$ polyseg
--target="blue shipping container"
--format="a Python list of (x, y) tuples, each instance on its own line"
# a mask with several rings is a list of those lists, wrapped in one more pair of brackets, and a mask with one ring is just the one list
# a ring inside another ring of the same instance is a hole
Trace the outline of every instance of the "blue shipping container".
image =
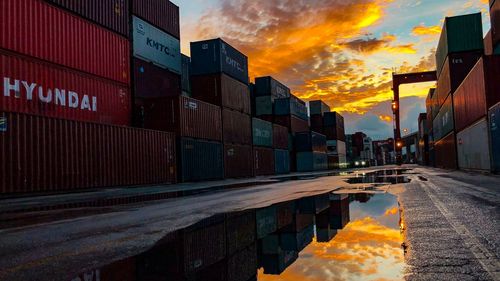
[(191, 51), (192, 75), (201, 75), (221, 73), (222, 72), (248, 85), (248, 58), (243, 54), (219, 38), (210, 40), (196, 42), (192, 42), (190, 46)]
[(182, 62), (180, 48), (180, 41), (167, 33), (166, 33), (137, 17), (133, 16), (133, 55), (136, 57), (147, 61), (178, 74), (182, 74)]
[(223, 147), (221, 143), (217, 142), (206, 141), (187, 138), (181, 138), (179, 142), (180, 147), (179, 160), (182, 163), (178, 166), (181, 167), (180, 175), (180, 179), (184, 182), (221, 179), (224, 177), (223, 160)]
[(291, 96), (290, 98), (276, 99), (274, 105), (274, 111), (275, 115), (281, 116), (292, 115), (296, 116), (304, 120), (308, 120), (307, 108), (304, 102), (297, 97)]
[(326, 153), (312, 152), (298, 152), (296, 158), (297, 168), (297, 172), (307, 172), (325, 170), (328, 168), (328, 158)]
[(490, 131), (491, 142), (492, 170), (496, 173), (500, 173), (500, 103), (490, 109), (489, 113)]
[(325, 135), (320, 134), (316, 132), (311, 131), (309, 132), (302, 132), (296, 133), (295, 138), (295, 150), (298, 152), (312, 152), (310, 151), (319, 152), (326, 152), (327, 148), (327, 140)]
[(286, 174), (290, 173), (290, 152), (287, 150), (283, 150), (277, 149), (274, 151), (275, 155), (275, 173), (278, 174)]

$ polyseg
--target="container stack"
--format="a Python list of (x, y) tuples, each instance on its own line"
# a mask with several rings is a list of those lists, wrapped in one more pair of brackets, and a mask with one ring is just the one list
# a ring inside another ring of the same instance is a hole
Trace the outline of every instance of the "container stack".
[(275, 163), (275, 174), (286, 174), (290, 173), (291, 164), (290, 163), (290, 153), (291, 147), (289, 133), (287, 128), (281, 125), (273, 124), (273, 143)]
[(255, 84), (253, 100), (253, 104), (255, 105), (255, 109), (254, 116), (260, 119), (265, 120), (269, 122), (274, 122), (274, 103), (276, 99), (289, 98), (291, 94), (290, 89), (280, 82), (272, 77), (268, 76), (264, 77), (257, 77), (255, 80)]
[(434, 143), (433, 128), (433, 124), (432, 119), (433, 121), (435, 114), (436, 116), (438, 111), (437, 108), (437, 95), (435, 95), (435, 88), (431, 88), (426, 99), (426, 122), (428, 134), (428, 148), (429, 152), (428, 161), (427, 165), (433, 167), (435, 166), (435, 154)]
[(181, 55), (182, 65), (181, 81), (181, 85), (182, 95), (184, 96), (191, 97), (191, 84), (190, 80), (191, 66), (191, 58), (185, 55)]
[(323, 133), (327, 139), (328, 163), (330, 169), (346, 168), (347, 164), (347, 156), (346, 139), (344, 121), (344, 117), (336, 112), (328, 112), (324, 114), (323, 121)]
[(275, 152), (273, 148), (273, 139), (274, 141), (273, 132), (274, 128), (272, 123), (267, 121), (256, 118), (253, 118), (252, 122), (253, 140), (253, 146), (254, 144), (253, 153), (254, 160), (253, 162), (255, 174), (256, 176), (271, 175), (275, 174), (276, 167), (275, 166)]
[(481, 14), (476, 14), (466, 15), (446, 18), (436, 53), (436, 57), (438, 80), (436, 91), (433, 95), (436, 95), (438, 112), (434, 117), (433, 124), (433, 134), (435, 142), (436, 166), (442, 168), (448, 168), (453, 169), (457, 168), (457, 157), (454, 113), (454, 93), (481, 57), (483, 56), (484, 49)]
[(491, 41), (492, 45), (491, 49), (493, 54), (498, 55), (500, 55), (500, 1), (498, 0), (490, 0), (490, 9), (491, 31)]
[[(225, 178), (232, 178), (249, 177), (253, 175), (253, 164), (247, 159), (252, 159), (252, 134), (251, 101), (248, 82), (248, 58), (243, 54), (219, 38), (205, 41), (191, 43), (191, 85), (193, 97), (220, 107), (222, 112), (223, 151)], [(272, 149), (272, 132), (270, 138)]]
[(427, 166), (429, 162), (429, 136), (427, 120), (427, 114), (425, 113), (421, 113), (418, 118), (418, 139), (417, 160), (418, 164)]
[(326, 136), (319, 133), (312, 131), (307, 132), (301, 132), (295, 134), (295, 149), (297, 153), (296, 158), (297, 172), (306, 172), (324, 170), (328, 169), (328, 160), (327, 153)]

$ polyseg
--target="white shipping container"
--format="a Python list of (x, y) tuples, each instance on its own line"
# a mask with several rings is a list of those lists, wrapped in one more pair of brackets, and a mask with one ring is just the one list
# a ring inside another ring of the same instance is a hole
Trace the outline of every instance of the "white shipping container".
[(328, 140), (327, 143), (327, 154), (330, 155), (346, 155), (346, 143), (342, 141), (338, 140)]
[(458, 152), (459, 168), (469, 170), (477, 170), (490, 171), (491, 169), (488, 129), (488, 123), (485, 117), (473, 125), (465, 129), (457, 134), (457, 142)]

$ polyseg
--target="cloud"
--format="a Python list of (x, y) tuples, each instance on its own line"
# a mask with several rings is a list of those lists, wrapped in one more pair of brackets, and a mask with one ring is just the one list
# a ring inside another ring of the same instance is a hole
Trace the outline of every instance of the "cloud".
[(387, 34), (379, 39), (375, 38), (359, 39), (353, 40), (342, 44), (342, 45), (353, 51), (366, 54), (371, 54), (377, 52), (388, 52), (392, 53), (413, 54), (417, 52), (415, 48), (414, 44), (408, 44), (392, 46), (391, 43), (397, 40), (394, 35)]
[(416, 36), (426, 36), (430, 35), (432, 36), (436, 36), (440, 35), (442, 29), (441, 26), (438, 25), (434, 26), (424, 26), (422, 23), (421, 25), (413, 27), (412, 32), (413, 35)]

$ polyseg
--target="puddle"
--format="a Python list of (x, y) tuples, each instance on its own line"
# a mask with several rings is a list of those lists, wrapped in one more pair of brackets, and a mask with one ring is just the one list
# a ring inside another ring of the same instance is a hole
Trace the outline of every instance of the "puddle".
[(274, 180), (280, 181), (281, 182), (288, 181), (307, 180), (315, 179), (324, 177), (339, 176), (345, 176), (353, 173), (351, 172), (331, 172), (333, 173), (329, 173), (313, 175), (293, 176), (284, 176), (272, 178)]
[(346, 182), (350, 184), (393, 184), (408, 183), (411, 181), (406, 174), (407, 174), (408, 169), (399, 169), (395, 170), (383, 170), (374, 172), (366, 173), (361, 173), (357, 174), (353, 177), (347, 178)]
[(197, 223), (189, 227), (167, 235), (150, 250), (137, 256), (132, 257), (77, 276), (71, 281), (88, 280), (225, 280), (229, 281), (274, 280), (402, 280), (404, 261), (399, 221), (400, 217), (396, 196), (388, 194), (354, 194), (350, 195), (324, 194), (281, 203), (265, 208), (218, 215)]

